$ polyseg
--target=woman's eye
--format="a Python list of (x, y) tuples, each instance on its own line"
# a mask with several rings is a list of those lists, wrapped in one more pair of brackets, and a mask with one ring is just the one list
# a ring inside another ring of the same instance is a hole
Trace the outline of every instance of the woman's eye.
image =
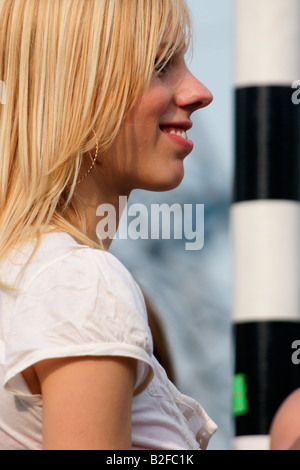
[(154, 70), (159, 74), (165, 74), (167, 71), (168, 65), (169, 63), (170, 62), (165, 59), (164, 59), (159, 62), (158, 61), (158, 60), (155, 61), (155, 65)]

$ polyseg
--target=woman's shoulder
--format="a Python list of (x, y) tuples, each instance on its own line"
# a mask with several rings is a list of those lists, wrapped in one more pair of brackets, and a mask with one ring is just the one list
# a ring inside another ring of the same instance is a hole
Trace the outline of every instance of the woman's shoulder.
[[(28, 288), (37, 278), (48, 277), (54, 282), (59, 279), (64, 278), (77, 284), (80, 278), (91, 279), (95, 282), (101, 281), (107, 284), (114, 283), (121, 283), (136, 287), (136, 283), (128, 269), (111, 253), (105, 250), (97, 249), (77, 243), (72, 236), (64, 232), (52, 232), (42, 236), (32, 258), (25, 269), (24, 284)], [(18, 258), (20, 267), (27, 260), (33, 246), (31, 243), (30, 250), (19, 254)], [(19, 265), (15, 261), (14, 266)]]
[(116, 355), (136, 358), (147, 367), (142, 365), (137, 384), (143, 383), (148, 376), (153, 349), (151, 333), (147, 321), (147, 313), (142, 293), (130, 273), (115, 256), (107, 252), (80, 245), (65, 233), (54, 233), (43, 236), (37, 249), (26, 270), (26, 277), (20, 284), (20, 288), (14, 297), (5, 296), (6, 308), (5, 319), (8, 326), (5, 340), (10, 374), (6, 380), (35, 363), (42, 360), (54, 357), (93, 356), (107, 356)]
[(100, 297), (110, 299), (114, 302), (125, 303), (142, 312), (145, 317), (145, 301), (141, 289), (127, 268), (110, 252), (81, 245), (68, 234), (64, 232), (51, 232), (41, 236), (37, 246), (33, 242), (15, 251), (6, 264), (2, 266), (1, 277), (9, 284), (16, 286), (19, 299), (24, 296), (39, 297), (47, 297), (49, 291), (55, 295), (59, 293), (61, 298), (68, 297), (72, 291), (72, 296), (83, 297), (88, 296), (90, 300)]

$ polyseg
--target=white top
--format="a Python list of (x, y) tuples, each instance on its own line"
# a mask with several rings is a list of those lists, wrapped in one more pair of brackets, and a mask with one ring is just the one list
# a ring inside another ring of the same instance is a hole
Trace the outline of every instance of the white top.
[[(180, 393), (168, 379), (165, 372), (153, 355), (152, 337), (148, 326), (146, 309), (143, 296), (139, 287), (125, 267), (110, 253), (79, 245), (67, 233), (50, 233), (43, 236), (37, 252), (18, 279), (18, 291), (14, 294), (0, 290), (0, 377), (2, 385), (0, 389), (0, 450), (26, 449), (42, 450), (42, 424), (43, 404), (41, 395), (31, 395), (21, 373), (26, 368), (44, 359), (75, 356), (124, 356), (137, 359), (137, 374), (132, 411), (132, 449), (173, 450), (187, 450), (205, 449), (212, 434), (216, 431), (216, 427), (198, 403)], [(11, 258), (0, 267), (1, 281), (14, 282), (32, 250), (32, 245), (28, 245), (22, 252), (15, 250)]]

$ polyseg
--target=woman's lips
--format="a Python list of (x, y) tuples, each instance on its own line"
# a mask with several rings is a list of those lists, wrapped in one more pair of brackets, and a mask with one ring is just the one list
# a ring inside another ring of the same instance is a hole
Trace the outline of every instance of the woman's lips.
[(190, 153), (193, 149), (194, 145), (192, 141), (188, 139), (186, 131), (183, 127), (165, 126), (161, 126), (161, 131), (169, 138), (175, 143), (180, 146)]

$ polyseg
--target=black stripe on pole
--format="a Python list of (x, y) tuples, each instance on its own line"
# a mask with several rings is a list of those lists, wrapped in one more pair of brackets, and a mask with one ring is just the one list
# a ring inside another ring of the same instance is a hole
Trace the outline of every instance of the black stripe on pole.
[(235, 176), (233, 198), (233, 202), (263, 199), (300, 200), (300, 167), (299, 160), (300, 138), (300, 106), (292, 103), (292, 83), (291, 87), (283, 86), (257, 86), (235, 89), (236, 116), (236, 149)]
[[(268, 435), (273, 417), (280, 405), (291, 392), (300, 387), (300, 323), (279, 321), (277, 322), (269, 321), (267, 322), (251, 322), (234, 325), (236, 341), (235, 350), (236, 362), (236, 376), (243, 376), (243, 390), (237, 390), (233, 399), (240, 400), (243, 393), (243, 405), (236, 409), (235, 417), (236, 431), (236, 436), (255, 435)], [(293, 346), (299, 349), (294, 349)]]

